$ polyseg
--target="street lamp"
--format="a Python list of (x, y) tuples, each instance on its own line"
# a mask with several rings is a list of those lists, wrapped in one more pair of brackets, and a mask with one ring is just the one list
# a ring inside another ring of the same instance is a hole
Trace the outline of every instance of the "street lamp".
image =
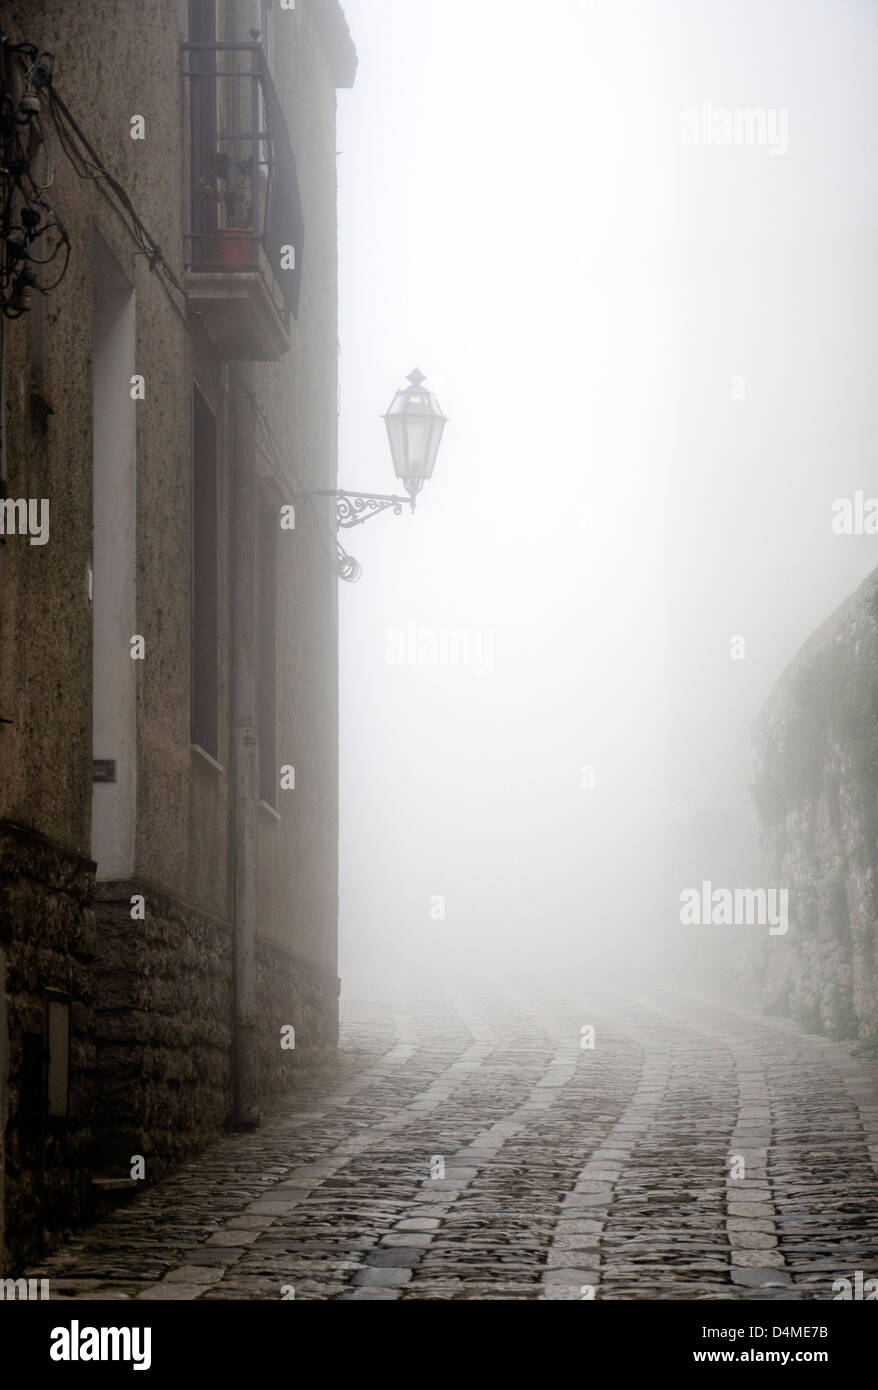
[(384, 417), (396, 475), (408, 491), (414, 512), (417, 496), (425, 482), (431, 479), (447, 419), (443, 414), (435, 397), (424, 385), (426, 379), (420, 371), (416, 370), (407, 377), (410, 385), (397, 392), (391, 405)]
[(399, 516), (407, 504), (415, 511), (417, 497), (424, 483), (432, 478), (438, 452), (447, 420), (433, 394), (424, 385), (426, 378), (416, 369), (408, 377), (409, 385), (398, 391), (384, 417), (396, 476), (406, 489), (409, 498), (391, 495), (356, 492), (344, 490), (314, 492), (313, 496), (334, 496), (337, 500), (337, 525), (348, 530), (389, 509)]

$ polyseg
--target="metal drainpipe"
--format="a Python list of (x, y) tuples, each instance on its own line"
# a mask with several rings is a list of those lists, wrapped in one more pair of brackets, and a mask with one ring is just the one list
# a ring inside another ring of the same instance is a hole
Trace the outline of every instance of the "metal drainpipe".
[[(5, 1205), (5, 1137), (7, 1122), (7, 1095), (9, 1064), (9, 1049), (6, 995), (6, 960), (4, 952), (0, 948), (0, 1276), (7, 1274), (5, 1247), (6, 1226)], [(5, 337), (5, 316), (0, 313), (0, 505), (6, 496), (7, 465), (6, 444)], [(2, 600), (2, 582), (5, 536), (0, 539), (0, 600)]]
[[(7, 483), (6, 418), (7, 407), (5, 385), (5, 330), (6, 320), (4, 315), (0, 314), (0, 503), (6, 498)], [(5, 536), (0, 539), (0, 584), (2, 584), (2, 575), (4, 555), (6, 541)]]
[(256, 711), (256, 564), (257, 510), (252, 407), (244, 391), (251, 386), (249, 367), (233, 373), (233, 475), (231, 525), (232, 586), (231, 609), (231, 705), (233, 832), (234, 1035), (233, 1046), (234, 1118), (236, 1125), (251, 1127), (259, 1124), (257, 1060), (256, 926), (256, 827), (258, 772)]
[(4, 952), (0, 948), (0, 1277), (7, 1275), (5, 1245), (6, 1229), (5, 1206), (5, 1137), (7, 1122), (7, 1098), (8, 1090), (7, 1081), (9, 1065), (9, 1048), (6, 997), (6, 961)]

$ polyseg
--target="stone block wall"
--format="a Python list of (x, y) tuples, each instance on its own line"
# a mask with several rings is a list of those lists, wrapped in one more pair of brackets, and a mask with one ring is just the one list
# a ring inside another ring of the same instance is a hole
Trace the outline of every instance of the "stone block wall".
[[(233, 1098), (233, 927), (140, 882), (98, 885), (95, 912), (97, 926), (95, 1004), (96, 1064), (92, 1168), (127, 1175), (134, 1154), (146, 1158), (147, 1181), (156, 1179), (208, 1142), (230, 1121)], [(264, 941), (257, 952), (259, 1103), (265, 1107), (291, 1086), (297, 1068), (337, 1045), (337, 984), (334, 978)], [(295, 1050), (281, 1048), (281, 1030), (289, 1024), (295, 1029)], [(132, 918), (132, 898), (144, 898), (145, 919)]]
[[(260, 1005), (259, 1013), (258, 1070), (261, 1104), (266, 1105), (288, 1089), (297, 1068), (311, 1061), (318, 1061), (338, 1043), (338, 985), (335, 977), (267, 942), (260, 942), (257, 954), (257, 988)], [(295, 1050), (281, 1049), (281, 1028), (291, 1024), (295, 1030)]]
[[(0, 1052), (8, 1055), (7, 1098), (8, 1123), (5, 1135), (5, 1214), (7, 1234), (6, 1272), (20, 1269), (44, 1244), (73, 1229), (87, 1216), (91, 1197), (87, 1155), (91, 1140), (90, 1083), (94, 1071), (93, 998), (94, 919), (91, 904), (94, 887), (94, 864), (28, 829), (0, 820), (0, 946), (6, 958), (6, 1038)], [(70, 1070), (69, 1115), (67, 1120), (49, 1121), (40, 1116), (43, 1096), (24, 1094), (35, 1082), (25, 1063), (25, 1038), (45, 1034), (47, 988), (70, 994)]]
[[(227, 1121), (231, 1107), (231, 1055), (233, 994), (231, 924), (214, 918), (139, 882), (99, 884), (95, 909), (98, 936), (95, 1001), (96, 1074), (93, 1161), (95, 1168), (128, 1170), (134, 1154), (146, 1158), (147, 1178), (156, 1178), (210, 1139)], [(144, 898), (145, 920), (132, 919), (133, 897)]]

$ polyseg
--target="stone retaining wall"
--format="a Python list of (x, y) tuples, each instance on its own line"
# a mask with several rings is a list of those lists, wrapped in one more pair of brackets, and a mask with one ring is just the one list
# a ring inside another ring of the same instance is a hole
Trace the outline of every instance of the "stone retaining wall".
[(774, 690), (756, 730), (757, 774), (754, 791), (760, 816), (766, 870), (772, 884), (789, 889), (789, 933), (766, 944), (760, 964), (766, 1005), (772, 1012), (791, 1015), (809, 1029), (837, 1038), (859, 1038), (878, 1045), (878, 750), (878, 576), (874, 575), (811, 637)]

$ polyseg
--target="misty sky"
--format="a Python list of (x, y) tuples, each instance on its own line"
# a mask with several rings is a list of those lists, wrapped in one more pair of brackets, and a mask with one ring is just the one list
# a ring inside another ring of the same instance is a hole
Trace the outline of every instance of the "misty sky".
[[(878, 101), (870, 76), (878, 54), (878, 6), (858, 3), (572, 0), (344, 0), (361, 61), (356, 88), (340, 95), (341, 486), (384, 491), (394, 487), (381, 415), (413, 366), (421, 367), (451, 420), (435, 474), (413, 517), (382, 517), (341, 537), (365, 568), (359, 586), (341, 585), (341, 971), (402, 959), (426, 964), (638, 952), (661, 941), (666, 845), (685, 823), (719, 807), (747, 821), (748, 728), (774, 681), (804, 639), (875, 565), (875, 538), (833, 535), (832, 500), (875, 490), (878, 166), (872, 156)], [(684, 144), (680, 112), (704, 107), (787, 112), (788, 149)], [(460, 666), (390, 664), (388, 640), (413, 625), (420, 636), (467, 632), (473, 661)], [(732, 662), (729, 642), (746, 637), (746, 661)], [(430, 918), (435, 896), (446, 898), (445, 920)], [(582, 788), (583, 767), (596, 767), (595, 790)]]

